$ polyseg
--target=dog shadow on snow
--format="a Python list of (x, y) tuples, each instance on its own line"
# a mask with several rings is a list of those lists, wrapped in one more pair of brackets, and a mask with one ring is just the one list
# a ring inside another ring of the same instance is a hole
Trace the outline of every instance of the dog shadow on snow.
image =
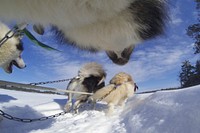
[(79, 109), (79, 111), (80, 113), (84, 111), (92, 111), (90, 110), (101, 111), (99, 112), (104, 111), (108, 108), (106, 104), (102, 103), (98, 103), (94, 104), (90, 103), (85, 103), (81, 105)]
[[(24, 123), (16, 121), (5, 119), (7, 118), (3, 118), (2, 122), (1, 120), (0, 123), (0, 128), (2, 133), (12, 133), (10, 132), (18, 133), (22, 133), (29, 132), (33, 130), (36, 130), (45, 129), (51, 126), (54, 120), (55, 119), (48, 119), (43, 121), (39, 121), (28, 123)], [(44, 115), (30, 107), (30, 106), (27, 105), (23, 107), (14, 106), (8, 107), (2, 107), (2, 109), (1, 110), (8, 114), (13, 116), (14, 117), (25, 119), (35, 119), (43, 117), (45, 117)]]
[[(84, 103), (79, 107), (79, 113), (83, 112), (84, 111), (92, 111), (90, 110), (102, 111), (106, 109), (107, 109), (107, 105), (103, 103), (97, 103), (94, 105), (91, 103), (86, 103), (88, 102)], [(63, 111), (66, 103), (67, 103), (68, 99), (67, 98), (65, 99), (54, 99), (54, 103), (55, 101), (58, 105), (59, 104), (60, 107)]]
[(11, 96), (3, 94), (0, 94), (0, 103), (4, 103), (9, 102), (12, 100), (17, 100), (17, 99)]

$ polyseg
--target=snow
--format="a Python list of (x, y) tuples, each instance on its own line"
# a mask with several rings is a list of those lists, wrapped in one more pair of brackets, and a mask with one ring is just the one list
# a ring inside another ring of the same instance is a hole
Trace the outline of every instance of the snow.
[[(141, 94), (137, 94), (128, 100), (124, 109), (117, 107), (112, 115), (105, 115), (106, 104), (102, 103), (97, 104), (96, 110), (93, 110), (89, 104), (85, 104), (81, 109), (79, 114), (68, 113), (59, 117), (42, 121), (30, 123), (23, 123), (9, 120), (4, 118), (0, 123), (0, 133), (63, 133), (133, 133), (200, 133), (200, 85), (180, 90), (162, 91), (153, 93)], [(16, 117), (25, 118), (37, 118), (56, 114), (63, 111), (63, 107), (67, 100), (66, 96), (61, 95), (45, 94), (23, 92), (0, 89), (0, 110), (1, 110)]]

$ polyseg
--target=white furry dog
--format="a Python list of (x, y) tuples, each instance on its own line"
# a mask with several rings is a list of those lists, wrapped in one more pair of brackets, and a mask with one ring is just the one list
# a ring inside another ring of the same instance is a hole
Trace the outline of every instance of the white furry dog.
[[(95, 92), (99, 89), (105, 86), (104, 80), (106, 76), (106, 74), (102, 66), (101, 65), (94, 62), (93, 62), (85, 64), (79, 71), (77, 77), (73, 78), (70, 82), (67, 87), (67, 91), (68, 90), (83, 92), (93, 93)], [(73, 94), (69, 95), (67, 103), (65, 106), (65, 110), (70, 110), (73, 104), (73, 109), (74, 109), (76, 113), (78, 113), (78, 109), (80, 105), (88, 100), (89, 95), (79, 94)], [(74, 103), (74, 105), (72, 100), (73, 100), (77, 101)]]
[[(26, 66), (22, 58), (21, 59), (21, 54), (23, 50), (23, 46), (19, 38), (20, 37), (15, 36), (9, 39), (4, 43), (0, 46), (0, 67), (2, 67), (6, 73), (12, 73), (13, 65), (17, 66), (19, 68), (24, 68)], [(4, 24), (5, 23), (0, 22), (0, 39), (2, 39), (10, 29)]]
[(122, 72), (121, 72), (117, 74), (110, 80), (110, 84), (99, 90), (91, 96), (89, 97), (89, 101), (95, 102), (99, 101), (103, 101), (107, 103), (109, 108), (108, 110), (108, 114), (112, 113), (114, 108), (114, 106), (119, 105), (123, 107), (125, 103), (125, 100), (132, 96), (136, 90), (135, 88), (137, 87), (132, 78), (129, 74)]
[(0, 20), (9, 21), (26, 22), (28, 23), (39, 24), (39, 26), (34, 26), (40, 33), (42, 26), (40, 25), (51, 25), (55, 26), (56, 31), (59, 31), (59, 37), (63, 39), (60, 40), (66, 40), (75, 46), (84, 49), (92, 51), (97, 51), (101, 50), (106, 51), (107, 55), (114, 63), (122, 65), (127, 63), (136, 44), (140, 43), (142, 41), (155, 37), (163, 32), (163, 28), (167, 17), (165, 9), (166, 0), (58, 0), (60, 1), (54, 0), (1, 0), (0, 7)]

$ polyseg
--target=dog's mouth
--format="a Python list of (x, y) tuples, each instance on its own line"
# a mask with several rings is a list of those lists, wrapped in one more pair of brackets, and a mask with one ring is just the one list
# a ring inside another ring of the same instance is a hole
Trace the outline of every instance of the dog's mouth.
[(120, 65), (126, 65), (124, 64), (128, 63), (129, 60), (132, 53), (134, 49), (134, 46), (133, 45), (129, 47), (124, 49), (123, 51), (117, 51), (119, 52), (111, 51), (106, 51), (106, 52), (108, 56), (113, 62), (114, 63)]
[(13, 64), (11, 65), (15, 65), (17, 68), (21, 69), (25, 67), (26, 66), (20, 66), (14, 59), (11, 63)]
[(4, 71), (8, 73), (12, 73), (13, 68), (11, 67), (13, 67), (13, 63), (11, 62), (6, 66), (8, 67), (4, 68)]
[(12, 60), (4, 69), (4, 71), (10, 74), (11, 72), (12, 74), (13, 69), (13, 65), (20, 69), (22, 69), (26, 67), (26, 65), (24, 65), (20, 66), (15, 60)]

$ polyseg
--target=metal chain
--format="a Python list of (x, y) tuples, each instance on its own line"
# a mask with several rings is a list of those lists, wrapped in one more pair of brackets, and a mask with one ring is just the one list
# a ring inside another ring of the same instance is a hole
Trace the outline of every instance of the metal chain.
[(0, 47), (9, 39), (16, 35), (22, 35), (22, 30), (28, 25), (25, 23), (23, 23), (15, 26), (5, 34), (5, 35), (0, 41)]
[(44, 117), (33, 119), (21, 118), (15, 117), (6, 113), (1, 110), (0, 111), (0, 115), (5, 118), (11, 120), (25, 123), (29, 123), (39, 121), (43, 121), (49, 119), (55, 118), (70, 112), (72, 110), (66, 111), (65, 111), (58, 113), (57, 114)]
[(63, 82), (68, 81), (74, 79), (72, 78), (68, 78), (70, 79), (65, 79), (52, 81), (41, 82), (33, 83), (29, 83), (29, 85), (40, 85), (49, 84)]
[[(5, 111), (0, 110), (0, 116), (1, 116), (7, 119), (11, 120), (25, 123), (29, 123), (33, 122), (42, 121), (50, 119), (59, 117), (60, 116), (64, 115), (73, 111), (75, 110), (72, 108), (71, 107), (68, 111), (64, 111), (56, 114), (44, 117), (32, 119), (25, 118), (21, 118), (15, 117), (4, 112)], [(89, 106), (91, 105), (86, 104), (88, 105), (83, 105), (79, 107), (79, 109), (84, 108)]]

